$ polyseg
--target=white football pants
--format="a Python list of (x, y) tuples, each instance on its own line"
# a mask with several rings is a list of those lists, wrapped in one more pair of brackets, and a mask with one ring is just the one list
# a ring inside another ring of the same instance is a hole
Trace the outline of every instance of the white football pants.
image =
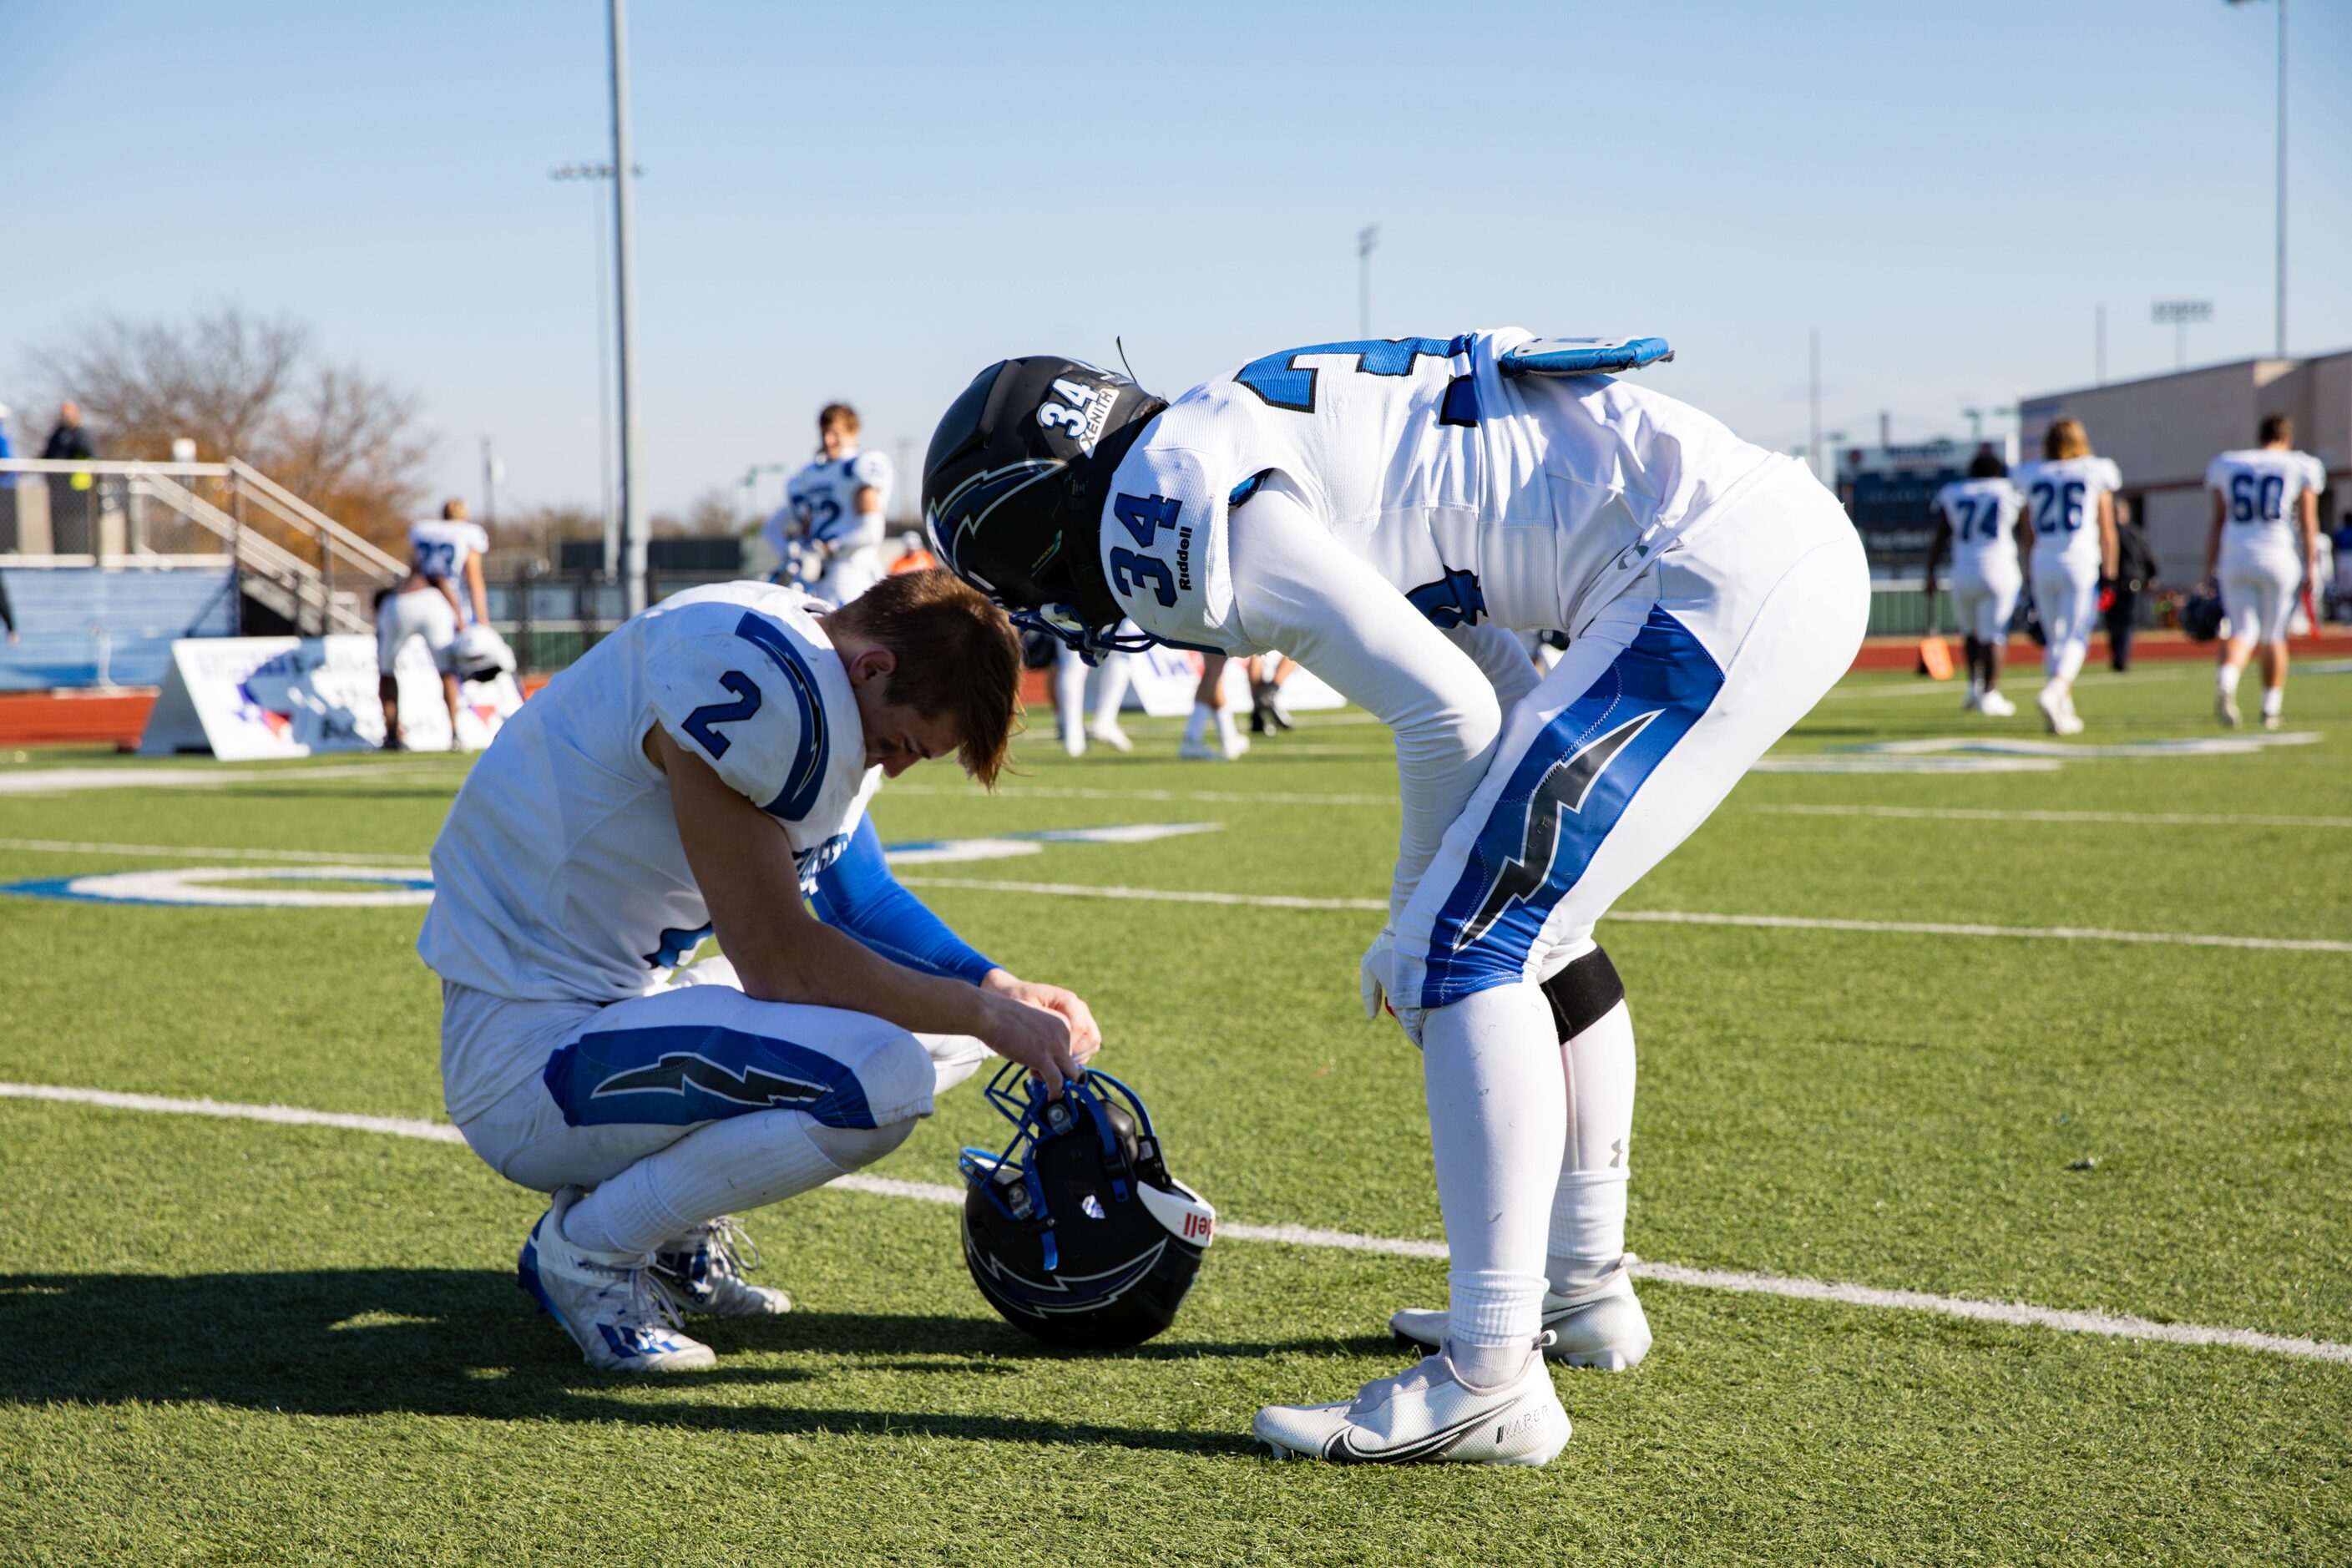
[(2044, 635), (2043, 665), (2048, 680), (2071, 683), (2080, 672), (2095, 623), (2099, 565), (2097, 562), (2062, 561), (2036, 563), (2033, 574), (2033, 601)]
[(2260, 644), (2286, 641), (2295, 605), (2296, 592), (2304, 577), (2304, 563), (2292, 545), (2285, 549), (2225, 549), (2216, 567), (2231, 641), (2252, 639)]
[(1963, 635), (1994, 646), (2004, 644), (2021, 589), (2021, 574), (2013, 559), (1971, 569), (1956, 567), (1950, 586), (1957, 621)]

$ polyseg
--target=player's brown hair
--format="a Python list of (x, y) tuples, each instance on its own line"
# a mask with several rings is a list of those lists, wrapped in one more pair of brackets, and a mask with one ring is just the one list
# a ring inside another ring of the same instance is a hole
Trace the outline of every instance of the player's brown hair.
[(461, 499), (453, 498), (444, 502), (441, 514), (444, 521), (465, 521), (467, 516), (467, 503)]
[(2044, 439), (2045, 458), (2053, 460), (2091, 456), (2093, 449), (2084, 426), (2079, 419), (2068, 416), (2056, 421), (2049, 427)]
[(860, 428), (859, 417), (852, 406), (845, 403), (836, 402), (828, 404), (822, 409), (818, 417), (818, 427), (821, 434), (838, 426), (849, 434), (856, 434)]
[(2291, 416), (2282, 414), (2271, 414), (2261, 421), (2258, 438), (2260, 443), (2266, 446), (2273, 442), (2282, 442), (2292, 447), (2294, 437), (2294, 423)]
[(825, 619), (890, 649), (898, 662), (888, 677), (887, 698), (929, 717), (952, 715), (958, 723), (960, 762), (968, 774), (992, 789), (1003, 767), (1018, 719), (1022, 663), (1019, 639), (1003, 610), (946, 570), (933, 569), (886, 576)]

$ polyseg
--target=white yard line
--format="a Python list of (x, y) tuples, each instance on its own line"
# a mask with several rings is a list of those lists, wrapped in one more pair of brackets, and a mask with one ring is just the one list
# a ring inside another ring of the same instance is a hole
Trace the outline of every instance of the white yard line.
[(289, 861), (341, 864), (355, 861), (385, 862), (402, 865), (425, 865), (425, 858), (413, 855), (386, 855), (359, 852), (283, 850), (185, 846), (163, 846), (13, 838), (0, 838), (0, 849), (27, 852), (91, 854), (130, 857), (190, 858), (198, 857), (270, 861)]
[[(1604, 921), (1732, 926), (1770, 929), (2148, 943), (2275, 951), (2352, 953), (2352, 941), (2134, 931), (2097, 928), (2005, 926), (1965, 923), (1877, 921), (1664, 910), (1612, 910)], [(899, 879), (909, 886), (988, 890), (1037, 895), (1325, 910), (1387, 911), (1385, 900), (1314, 898), (968, 879), (909, 877)]]
[(403, 774), (424, 777), (446, 776), (445, 770), (425, 763), (355, 763), (254, 769), (173, 766), (94, 768), (73, 767), (10, 769), (0, 772), (0, 795), (69, 794), (86, 790), (121, 788), (206, 788), (276, 781), (308, 782), (326, 778), (363, 779)]
[[(1901, 1310), (2099, 1336), (2187, 1345), (2219, 1345), (2320, 1362), (2352, 1363), (2352, 1344), (2233, 1327), (2168, 1322), (2127, 1315), (1964, 1298), (1738, 1270), (1706, 1269), (1637, 1260), (1632, 1269), (1635, 1277), (1689, 1287)], [(0, 1097), (75, 1103), (123, 1110), (188, 1114), (371, 1132), (446, 1143), (464, 1142), (453, 1125), (413, 1119), (356, 1115), (286, 1107), (182, 1099), (58, 1086), (0, 1083)], [(1290, 1225), (1254, 1226), (1226, 1222), (1217, 1227), (1221, 1237), (1432, 1259), (1447, 1257), (1443, 1242), (1376, 1237)], [(833, 1182), (832, 1186), (872, 1195), (948, 1205), (964, 1202), (961, 1188), (853, 1173)]]
[[(2083, 675), (2074, 682), (2074, 689), (2162, 683), (2195, 677), (2209, 680), (2212, 678), (2210, 660), (2165, 661), (2165, 668), (2143, 668), (2124, 673), (2107, 671)], [(1945, 696), (1958, 708), (1966, 685), (1957, 681), (1934, 682), (1914, 676), (1915, 685), (1886, 681), (1858, 685), (1842, 685), (1826, 694), (1824, 700), (1843, 700)], [(2021, 665), (2013, 667), (2011, 691), (2022, 691), (2039, 683), (2032, 670)]]
[(2352, 816), (2205, 813), (2125, 812), (1925, 807), (1860, 805), (1759, 805), (1748, 809), (1764, 813), (1802, 816), (1965, 821), (2005, 821), (2063, 824), (2101, 824), (2139, 826), (2261, 826), (2306, 827), (2336, 830), (2352, 829)]
[(1400, 799), (1395, 793), (1316, 794), (1277, 791), (1233, 791), (1063, 786), (1011, 787), (999, 790), (993, 796), (971, 787), (893, 784), (888, 786), (890, 797), (915, 795), (957, 798), (978, 802), (993, 798), (1017, 800), (1025, 798), (1254, 805), (1335, 805), (1398, 807)]

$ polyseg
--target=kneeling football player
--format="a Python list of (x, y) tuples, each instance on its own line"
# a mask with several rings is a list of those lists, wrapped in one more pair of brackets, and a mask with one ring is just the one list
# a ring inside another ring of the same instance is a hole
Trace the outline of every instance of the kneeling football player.
[[(1664, 343), (1546, 343), (1509, 331), (1320, 344), (1266, 355), (1164, 404), (1121, 377), (1057, 357), (1008, 361), (983, 371), (944, 416), (927, 458), (924, 504), (940, 560), (1033, 621), (1091, 649), (1118, 645), (1105, 631), (1127, 616), (1153, 639), (1239, 656), (1279, 649), (1393, 729), (1404, 816), (1387, 922), (1361, 963), (1367, 1011), (1387, 1003), (1423, 1053), (1434, 1163), (1450, 1255), (1450, 1311), (1399, 1311), (1391, 1327), (1436, 1353), (1341, 1404), (1262, 1409), (1254, 1430), (1277, 1450), (1349, 1462), (1545, 1463), (1570, 1432), (1539, 1351), (1577, 1365), (1625, 1369), (1652, 1343), (1623, 1250), (1635, 1049), (1622, 984), (1592, 931), (1612, 902), (1703, 821), (1747, 769), (1843, 674), (1861, 641), (1870, 596), (1863, 550), (1839, 503), (1797, 464), (1740, 439), (1701, 412), (1596, 370), (1657, 357)], [(1513, 631), (1566, 634), (1565, 655), (1540, 679)]]
[[(1087, 1007), (1067, 990), (1021, 981), (964, 943), (891, 878), (865, 805), (885, 777), (950, 752), (984, 784), (1002, 768), (1017, 709), (1019, 645), (1003, 612), (943, 571), (892, 576), (831, 613), (793, 589), (741, 582), (680, 594), (624, 624), (509, 719), (468, 777), (432, 851), (436, 892), (418, 947), (444, 984), (443, 1070), (449, 1113), (474, 1151), (505, 1177), (553, 1197), (520, 1250), (520, 1279), (600, 1369), (660, 1372), (711, 1365), (713, 1351), (680, 1331), (678, 1310), (748, 1316), (788, 1310), (784, 1292), (748, 1282), (731, 1212), (779, 1202), (882, 1158), (992, 1051), (1022, 1064), (1056, 1092), (1100, 1043)], [(714, 932), (726, 956), (682, 967)]]

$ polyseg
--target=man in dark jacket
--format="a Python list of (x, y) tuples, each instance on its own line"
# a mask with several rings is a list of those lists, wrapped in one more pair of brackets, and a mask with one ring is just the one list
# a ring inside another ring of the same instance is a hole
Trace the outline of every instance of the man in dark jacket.
[[(82, 473), (47, 475), (53, 552), (62, 554), (88, 553), (95, 550), (96, 524), (95, 492), (92, 475)], [(94, 447), (82, 423), (79, 406), (68, 398), (60, 405), (58, 422), (43, 447), (41, 458), (52, 460), (84, 461), (95, 458)]]
[(2112, 668), (2119, 672), (2128, 668), (2138, 598), (2143, 592), (2153, 592), (2158, 581), (2158, 563), (2130, 500), (2118, 497), (2115, 503), (2118, 545), (2116, 575), (2103, 587), (2102, 605), (2109, 643)]

